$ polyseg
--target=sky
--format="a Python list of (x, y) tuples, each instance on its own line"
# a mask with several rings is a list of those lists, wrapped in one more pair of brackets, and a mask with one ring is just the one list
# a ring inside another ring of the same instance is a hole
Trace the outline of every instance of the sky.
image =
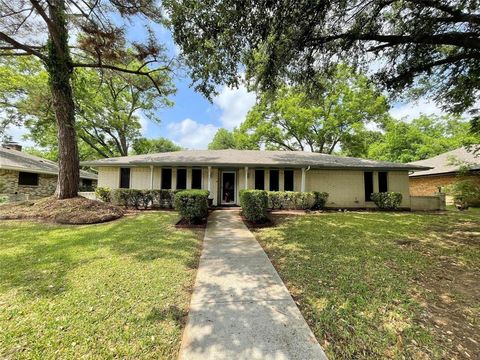
[[(143, 136), (150, 138), (166, 137), (183, 147), (189, 149), (205, 149), (218, 129), (222, 127), (230, 130), (241, 124), (248, 112), (255, 102), (255, 94), (250, 92), (243, 86), (236, 88), (230, 88), (226, 86), (218, 86), (218, 94), (210, 102), (201, 94), (194, 91), (186, 70), (181, 77), (175, 77), (174, 82), (178, 91), (170, 98), (174, 103), (173, 107), (160, 109), (156, 115), (161, 120), (159, 124), (141, 116), (142, 132)], [(442, 114), (441, 110), (433, 103), (425, 100), (421, 100), (415, 103), (394, 103), (390, 112), (395, 118), (409, 120), (413, 119), (422, 113), (427, 114)], [(167, 51), (171, 56), (178, 55), (180, 50), (174, 43), (171, 33), (166, 28), (156, 27), (155, 32), (158, 39), (165, 44)], [(146, 35), (145, 24), (138, 22), (127, 33), (128, 38), (132, 41), (142, 40)], [(13, 127), (6, 132), (12, 136), (13, 140), (21, 143), (25, 146), (33, 146), (31, 142), (21, 139), (25, 132), (23, 128)]]

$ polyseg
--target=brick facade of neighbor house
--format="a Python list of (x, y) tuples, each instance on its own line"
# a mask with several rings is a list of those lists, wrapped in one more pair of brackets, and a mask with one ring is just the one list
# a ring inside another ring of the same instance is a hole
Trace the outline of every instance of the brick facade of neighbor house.
[(18, 195), (23, 196), (28, 195), (30, 199), (40, 198), (53, 195), (56, 189), (57, 177), (56, 175), (44, 174), (38, 174), (38, 185), (19, 185), (19, 171), (0, 169), (0, 193), (11, 195)]
[(454, 183), (457, 179), (455, 174), (443, 174), (439, 175), (425, 176), (414, 177), (410, 177), (409, 181), (410, 185), (410, 194), (413, 196), (430, 196), (439, 192), (439, 187), (443, 189), (445, 187)]

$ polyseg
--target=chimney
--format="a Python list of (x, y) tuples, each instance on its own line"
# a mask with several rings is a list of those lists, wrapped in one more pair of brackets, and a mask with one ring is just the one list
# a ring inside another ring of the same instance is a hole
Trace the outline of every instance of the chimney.
[(2, 146), (3, 148), (13, 150), (22, 151), (22, 145), (19, 144), (19, 143), (11, 141), (9, 141), (2, 144)]

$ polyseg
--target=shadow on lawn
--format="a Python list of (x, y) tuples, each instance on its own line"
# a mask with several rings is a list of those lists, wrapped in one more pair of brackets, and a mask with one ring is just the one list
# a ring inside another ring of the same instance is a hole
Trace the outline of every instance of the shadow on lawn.
[(185, 268), (195, 268), (197, 263), (198, 234), (187, 230), (177, 230), (172, 226), (176, 215), (157, 213), (155, 214), (141, 215), (134, 218), (125, 218), (112, 223), (82, 226), (54, 225), (37, 223), (13, 222), (3, 225), (3, 231), (8, 232), (8, 238), (0, 240), (0, 286), (4, 288), (19, 288), (31, 296), (54, 296), (68, 289), (67, 277), (69, 272), (80, 266), (85, 266), (96, 261), (111, 256), (111, 252), (121, 256), (127, 256), (138, 261), (147, 262), (159, 259), (173, 259), (181, 262)]

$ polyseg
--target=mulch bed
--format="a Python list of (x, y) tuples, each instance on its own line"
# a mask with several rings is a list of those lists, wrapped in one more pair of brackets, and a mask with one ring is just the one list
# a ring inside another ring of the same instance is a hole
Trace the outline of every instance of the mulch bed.
[(91, 200), (83, 197), (79, 197), (68, 199), (57, 199), (53, 197), (49, 197), (35, 201), (25, 201), (20, 203), (10, 204), (5, 204), (0, 206), (0, 220), (28, 219), (63, 224), (72, 224), (76, 225), (100, 223), (115, 220), (123, 216), (125, 211), (117, 206), (99, 201), (95, 200)]
[(263, 222), (258, 223), (249, 221), (241, 213), (241, 217), (248, 229), (253, 229), (266, 228), (275, 226), (275, 222), (273, 220), (270, 216)]
[(186, 228), (201, 229), (205, 229), (207, 224), (207, 219), (202, 219), (202, 221), (198, 223), (190, 223), (185, 219), (180, 219), (175, 225), (176, 228)]

